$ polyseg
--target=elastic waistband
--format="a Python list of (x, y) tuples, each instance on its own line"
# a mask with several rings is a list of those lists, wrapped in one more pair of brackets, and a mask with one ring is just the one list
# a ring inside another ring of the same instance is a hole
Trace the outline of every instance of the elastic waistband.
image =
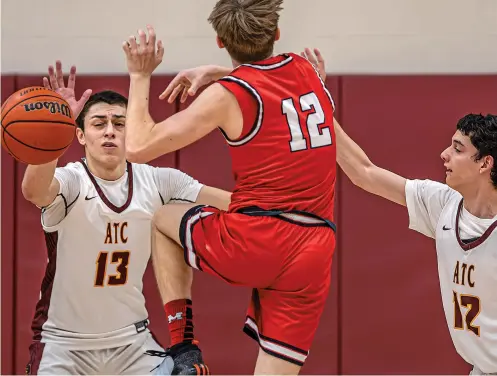
[(267, 210), (254, 206), (239, 209), (235, 212), (242, 214), (253, 216), (269, 216), (278, 218), (294, 224), (306, 227), (330, 227), (336, 233), (336, 225), (332, 221), (323, 218), (313, 213), (304, 211), (290, 210)]

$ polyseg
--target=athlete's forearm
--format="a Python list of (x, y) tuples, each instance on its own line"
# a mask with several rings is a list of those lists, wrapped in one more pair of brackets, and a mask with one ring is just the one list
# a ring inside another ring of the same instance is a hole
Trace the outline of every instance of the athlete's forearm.
[(337, 162), (344, 172), (354, 184), (362, 187), (362, 183), (364, 180), (368, 168), (373, 166), (373, 164), (365, 153), (343, 130), (337, 121), (334, 119), (337, 149)]
[(207, 186), (203, 186), (199, 193), (197, 198), (196, 203), (200, 204), (213, 206), (223, 210), (228, 210), (231, 202), (231, 192), (226, 191), (213, 187)]
[(28, 165), (24, 174), (21, 188), (24, 198), (29, 201), (40, 207), (48, 205), (55, 199), (59, 189), (58, 181), (54, 177), (57, 164), (57, 160), (56, 160), (49, 163), (40, 165)]
[(233, 68), (231, 68), (220, 66), (214, 65), (210, 65), (208, 66), (209, 68), (210, 76), (213, 81), (216, 81), (230, 74), (233, 70)]
[(335, 128), (337, 148), (337, 162), (348, 177), (355, 185), (371, 193), (385, 198), (389, 200), (405, 206), (406, 204), (405, 189), (406, 179), (403, 177), (373, 164), (365, 153), (343, 130), (335, 119)]
[(125, 131), (126, 134), (125, 141), (126, 156), (131, 159), (145, 149), (151, 140), (153, 127), (156, 125), (150, 114), (149, 110), (150, 88), (150, 76), (134, 75), (130, 75), (130, 84)]

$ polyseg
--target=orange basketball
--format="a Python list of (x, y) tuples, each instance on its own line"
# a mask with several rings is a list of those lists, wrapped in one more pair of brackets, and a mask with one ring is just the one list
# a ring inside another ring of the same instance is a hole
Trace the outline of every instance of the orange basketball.
[(10, 96), (3, 104), (1, 110), (1, 132), (2, 146), (12, 157), (21, 162), (34, 165), (48, 163), (60, 157), (70, 145), (74, 139), (76, 127), (72, 112), (68, 103), (55, 91), (41, 87), (29, 87), (18, 91)]

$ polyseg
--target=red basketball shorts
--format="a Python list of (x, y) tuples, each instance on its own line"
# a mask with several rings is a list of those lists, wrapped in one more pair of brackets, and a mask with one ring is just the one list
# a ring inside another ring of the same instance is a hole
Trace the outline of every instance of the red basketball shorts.
[(302, 366), (306, 359), (318, 325), (330, 287), (332, 258), (335, 246), (335, 231), (322, 221), (301, 214), (286, 216), (255, 216), (238, 213), (229, 213), (207, 206), (196, 206), (189, 210), (183, 217), (180, 228), (180, 238), (184, 249), (185, 261), (192, 267), (218, 277), (231, 284), (252, 287), (253, 291), (251, 303), (248, 309), (244, 330), (250, 336), (257, 341), (262, 349), (269, 354)]

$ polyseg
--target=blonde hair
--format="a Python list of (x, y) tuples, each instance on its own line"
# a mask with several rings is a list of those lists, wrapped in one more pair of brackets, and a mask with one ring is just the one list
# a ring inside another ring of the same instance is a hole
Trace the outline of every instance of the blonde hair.
[(283, 0), (219, 0), (216, 4), (208, 19), (228, 52), (233, 59), (240, 63), (246, 63), (266, 59), (272, 55), (279, 18), (278, 12), (282, 10), (282, 6)]

